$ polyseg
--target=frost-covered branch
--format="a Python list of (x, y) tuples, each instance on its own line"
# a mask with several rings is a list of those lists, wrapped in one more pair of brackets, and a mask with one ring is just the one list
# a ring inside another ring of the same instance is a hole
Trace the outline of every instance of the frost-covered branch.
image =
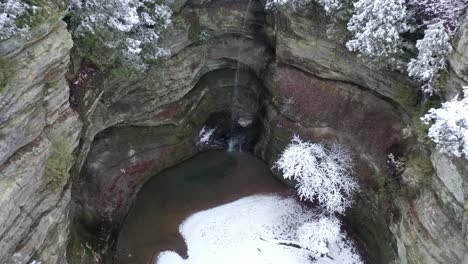
[(343, 7), (344, 2), (348, 1), (346, 0), (315, 0), (320, 4), (321, 4), (327, 13), (328, 14), (333, 14), (335, 13)]
[(267, 0), (265, 8), (268, 9), (272, 10), (280, 8), (288, 9), (293, 10), (297, 8), (303, 7), (311, 3), (314, 0)]
[(353, 35), (352, 39), (345, 44), (349, 50), (359, 52), (359, 55), (372, 62), (379, 62), (383, 60), (387, 63), (398, 68), (401, 64), (399, 57), (402, 53), (402, 47), (403, 39), (400, 34), (408, 31), (409, 27), (406, 22), (407, 16), (407, 12), (404, 0), (358, 0), (354, 5), (354, 11), (353, 15), (348, 23), (348, 29)]
[(417, 58), (411, 59), (408, 65), (408, 75), (425, 84), (422, 88), (424, 92), (431, 95), (438, 91), (439, 77), (439, 72), (446, 68), (446, 57), (453, 51), (450, 41), (451, 37), (444, 26), (443, 21), (439, 21), (429, 25), (425, 31), (424, 38), (420, 40), (418, 40), (416, 46), (419, 52)]
[(414, 18), (420, 22), (426, 28), (423, 39), (417, 41), (418, 56), (410, 61), (408, 65), (408, 72), (411, 77), (423, 83), (422, 90), (426, 93), (430, 95), (438, 92), (439, 86), (440, 71), (445, 69), (447, 57), (453, 50), (450, 42), (452, 38), (459, 26), (461, 16), (464, 14), (468, 5), (468, 0), (410, 0), (408, 3), (409, 8), (413, 10)]
[(342, 213), (352, 204), (352, 196), (358, 189), (358, 185), (351, 174), (353, 165), (350, 153), (346, 149), (336, 144), (328, 148), (320, 144), (302, 141), (298, 136), (294, 136), (291, 142), (284, 151), (277, 162), (273, 166), (282, 172), (285, 179), (294, 179), (297, 183), (297, 192), (301, 199), (310, 200), (312, 201), (316, 199), (324, 209), (331, 213), (335, 212)]
[(413, 10), (416, 19), (421, 21), (425, 25), (432, 24), (434, 20), (443, 21), (445, 27), (448, 32), (453, 35), (459, 26), (461, 16), (464, 14), (468, 5), (468, 0), (407, 0), (407, 5), (409, 9)]
[[(170, 55), (170, 51), (160, 46), (160, 39), (163, 32), (169, 28), (172, 23), (171, 19), (172, 13), (171, 9), (165, 4), (161, 2), (145, 0), (83, 0), (74, 2), (73, 12), (75, 16), (76, 23), (73, 35), (83, 43), (87, 43), (91, 40), (96, 44), (117, 52), (117, 57), (127, 66), (139, 71), (144, 71), (147, 67), (147, 63)], [(103, 56), (98, 54), (99, 50), (95, 51), (97, 47), (80, 47), (89, 49), (83, 52), (91, 53), (96, 52), (95, 57)]]
[(296, 8), (305, 7), (315, 2), (323, 6), (323, 7), (327, 13), (328, 14), (333, 14), (335, 13), (342, 8), (344, 3), (347, 3), (351, 0), (267, 0), (266, 4), (266, 8), (268, 9), (272, 9), (280, 7), (289, 8)]
[(29, 30), (29, 25), (20, 26), (20, 28), (17, 24), (17, 19), (25, 13), (30, 6), (22, 1), (16, 0), (8, 0), (4, 1), (0, 1), (0, 41), (5, 40), (15, 35), (22, 35), (26, 34)]
[(458, 96), (451, 101), (442, 104), (442, 107), (438, 109), (430, 109), (428, 113), (422, 119), (427, 124), (432, 124), (429, 130), (429, 137), (436, 143), (437, 147), (440, 152), (459, 157), (463, 156), (468, 160), (468, 86), (463, 87), (464, 93), (464, 98), (458, 101)]

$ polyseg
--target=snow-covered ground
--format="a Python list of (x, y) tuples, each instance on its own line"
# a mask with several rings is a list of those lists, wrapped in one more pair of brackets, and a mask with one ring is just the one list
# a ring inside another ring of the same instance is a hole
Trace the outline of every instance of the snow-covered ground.
[(293, 198), (286, 198), (276, 195), (255, 195), (240, 199), (236, 201), (194, 214), (185, 220), (181, 225), (179, 229), (186, 242), (188, 249), (188, 259), (183, 259), (176, 253), (172, 251), (161, 252), (157, 259), (156, 264), (208, 264), (215, 263), (232, 264), (236, 263), (275, 264), (288, 264), (317, 263), (321, 264), (338, 263), (343, 264), (350, 263), (360, 263), (360, 257), (354, 253), (352, 243), (348, 241), (345, 235), (341, 234), (338, 242), (329, 245), (331, 253), (318, 259), (312, 260), (307, 250), (281, 243), (287, 241), (298, 241), (296, 232), (302, 224), (314, 221), (317, 217), (316, 213), (303, 207), (300, 203)]

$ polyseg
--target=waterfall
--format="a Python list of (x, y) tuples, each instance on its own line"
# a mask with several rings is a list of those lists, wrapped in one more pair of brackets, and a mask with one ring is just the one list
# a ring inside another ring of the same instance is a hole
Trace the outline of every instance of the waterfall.
[(231, 137), (228, 141), (228, 152), (231, 152), (236, 151), (236, 147), (237, 143), (238, 143), (236, 138), (235, 137)]
[[(244, 38), (245, 33), (244, 33), (246, 29), (249, 12), (252, 1), (253, 0), (249, 0), (246, 11), (244, 16), (243, 25), (242, 23), (241, 38), (239, 48), (238, 47), (237, 62), (235, 76), (235, 82), (234, 93), (236, 93), (236, 91), (238, 88), (239, 76), (240, 62), (241, 50), (244, 42)], [(235, 99), (235, 94), (233, 99)]]
[(236, 103), (239, 93), (239, 73), (241, 65), (240, 58), (241, 60), (241, 52), (244, 41), (244, 37), (247, 25), (247, 21), (249, 16), (250, 7), (253, 0), (249, 0), (242, 24), (241, 37), (237, 57), (237, 62), (235, 74), (234, 87), (232, 98), (231, 115), (231, 135), (228, 141), (228, 151), (241, 151), (240, 144), (241, 146), (240, 138), (237, 138), (234, 134), (234, 129), (237, 125), (237, 121), (239, 117), (239, 114), (236, 108)]
[(244, 142), (245, 137), (241, 134), (237, 135), (237, 134), (231, 136), (228, 141), (228, 152), (232, 152), (236, 151), (238, 152), (242, 152), (242, 145)]

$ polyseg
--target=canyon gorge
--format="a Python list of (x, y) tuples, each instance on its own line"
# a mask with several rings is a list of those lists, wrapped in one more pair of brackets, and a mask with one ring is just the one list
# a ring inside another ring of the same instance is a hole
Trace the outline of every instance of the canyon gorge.
[[(0, 96), (0, 263), (29, 263), (34, 260), (49, 264), (100, 263), (112, 253), (119, 230), (139, 191), (151, 177), (206, 150), (223, 148), (230, 138), (243, 137), (241, 149), (251, 152), (271, 167), (294, 134), (315, 142), (338, 142), (352, 150), (355, 163), (354, 173), (361, 187), (354, 206), (344, 219), (365, 247), (373, 263), (429, 264), (434, 263), (468, 263), (468, 163), (466, 159), (449, 157), (436, 151), (425, 134), (419, 119), (431, 106), (431, 101), (422, 101), (419, 85), (404, 74), (365, 63), (340, 42), (327, 36), (328, 18), (319, 4), (305, 12), (267, 11), (263, 1), (195, 0), (175, 0), (172, 4), (174, 25), (161, 44), (171, 50), (170, 57), (151, 65), (144, 75), (134, 74), (119, 67), (100, 67), (91, 59), (76, 51), (66, 23), (65, 8), (50, 0), (47, 19), (34, 28), (28, 39), (13, 38), (0, 42), (0, 69), (12, 72)], [(468, 19), (464, 16), (441, 84), (446, 101), (461, 93), (461, 87), (468, 84)], [(197, 145), (199, 133), (203, 127), (217, 128), (213, 135), (214, 143), (201, 147)], [(388, 160), (390, 153), (406, 165), (401, 169), (392, 167)]]

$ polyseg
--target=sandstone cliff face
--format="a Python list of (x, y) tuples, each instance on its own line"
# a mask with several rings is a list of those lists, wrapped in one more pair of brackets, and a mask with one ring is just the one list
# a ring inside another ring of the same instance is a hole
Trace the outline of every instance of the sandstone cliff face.
[[(465, 161), (451, 159), (433, 151), (414, 133), (402, 133), (420, 113), (417, 97), (418, 85), (401, 74), (372, 67), (364, 63), (341, 44), (326, 37), (327, 19), (318, 6), (309, 13), (267, 13), (260, 2), (254, 1), (247, 12), (248, 1), (175, 1), (174, 28), (165, 41), (174, 53), (169, 59), (153, 66), (145, 76), (126, 75), (96, 67), (72, 53), (73, 62), (70, 66), (69, 53), (72, 43), (63, 23), (47, 23), (28, 42), (0, 43), (0, 54), (18, 68), (0, 97), (0, 205), (7, 210), (0, 210), (0, 263), (16, 260), (21, 263), (34, 259), (49, 263), (66, 263), (65, 255), (69, 226), (73, 222), (69, 259), (71, 263), (92, 263), (100, 259), (96, 254), (104, 253), (140, 188), (149, 177), (200, 151), (195, 145), (199, 130), (205, 125), (220, 124), (219, 134), (232, 112), (257, 117), (263, 125), (262, 136), (254, 152), (271, 165), (295, 132), (303, 138), (321, 142), (340, 142), (355, 152), (356, 174), (362, 187), (355, 207), (346, 219), (369, 250), (369, 255), (378, 263), (460, 263), (467, 258), (467, 166)], [(446, 77), (447, 98), (452, 98), (462, 84), (468, 84), (466, 22), (460, 31), (456, 51), (450, 61), (450, 70)], [(387, 163), (390, 152), (406, 163), (405, 172), (393, 173)], [(74, 109), (69, 106), (69, 88), (63, 76), (69, 67), (71, 78)], [(237, 90), (235, 68), (242, 67)], [(68, 171), (72, 165), (73, 180), (69, 179)], [(244, 17), (247, 13), (247, 25), (243, 30)]]
[(445, 89), (446, 95), (446, 99), (451, 99), (457, 94), (461, 93), (461, 87), (466, 85), (468, 82), (468, 68), (467, 64), (468, 60), (468, 18), (465, 14), (465, 18), (463, 19), (454, 41), (454, 51), (449, 58), (449, 63), (448, 72), (446, 78)]
[(33, 260), (49, 263), (67, 263), (65, 252), (68, 237), (70, 192), (69, 175), (68, 171), (74, 162), (72, 152), (77, 145), (81, 129), (81, 124), (76, 113), (68, 105), (69, 89), (64, 77), (69, 65), (69, 52), (72, 47), (72, 41), (64, 22), (48, 21), (34, 30), (32, 35), (27, 41), (14, 39), (0, 43), (0, 54), (5, 67), (13, 68), (12, 74), (0, 95), (0, 208), (0, 263), (28, 263)]
[[(454, 215), (460, 228), (464, 243), (464, 252), (463, 263), (468, 263), (468, 165), (466, 160), (458, 159), (450, 159), (446, 157), (440, 158), (446, 162), (437, 161), (440, 159), (435, 152), (432, 159), (437, 171), (437, 177), (433, 185), (439, 198), (447, 209)], [(449, 59), (449, 74), (447, 78), (445, 99), (448, 100), (454, 96), (454, 90), (459, 94), (461, 94), (460, 87), (468, 85), (468, 16), (465, 15), (459, 30), (455, 47), (455, 51)], [(459, 88), (456, 91), (454, 87)]]

